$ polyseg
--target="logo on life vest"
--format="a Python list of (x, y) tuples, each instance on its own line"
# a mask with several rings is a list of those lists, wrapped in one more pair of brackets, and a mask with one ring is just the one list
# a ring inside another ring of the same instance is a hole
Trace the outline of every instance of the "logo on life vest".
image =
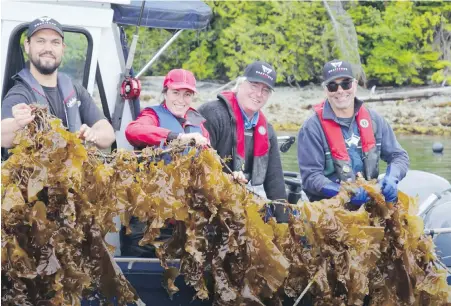
[(81, 103), (82, 102), (78, 101), (75, 97), (71, 99), (66, 103), (66, 105), (69, 109), (70, 108), (74, 106), (75, 105), (77, 105), (79, 107)]
[(360, 122), (360, 126), (363, 128), (367, 128), (369, 125), (369, 123), (367, 119), (361, 119)]
[(258, 129), (258, 131), (261, 135), (265, 135), (266, 133), (266, 128), (262, 126), (261, 125)]
[(345, 139), (345, 141), (348, 146), (349, 147), (353, 146), (357, 147), (358, 146), (360, 141), (360, 137), (357, 135), (356, 135), (353, 133), (349, 138)]

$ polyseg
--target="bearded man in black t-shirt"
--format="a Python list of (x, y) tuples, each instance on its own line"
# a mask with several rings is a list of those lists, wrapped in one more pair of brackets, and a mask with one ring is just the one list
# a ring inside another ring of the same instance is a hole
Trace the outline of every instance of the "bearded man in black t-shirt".
[(10, 148), (13, 144), (15, 133), (29, 124), (35, 118), (32, 114), (30, 104), (36, 103), (47, 106), (52, 114), (61, 119), (64, 125), (72, 132), (77, 132), (80, 138), (93, 143), (100, 148), (107, 148), (116, 140), (113, 128), (95, 104), (86, 89), (80, 85), (72, 83), (71, 79), (66, 75), (57, 71), (61, 63), (65, 48), (64, 39), (64, 33), (60, 24), (54, 19), (47, 17), (42, 17), (33, 21), (29, 26), (24, 47), (29, 59), (29, 67), (25, 68), (14, 76), (15, 84), (9, 91), (2, 102), (1, 141), (1, 147)]

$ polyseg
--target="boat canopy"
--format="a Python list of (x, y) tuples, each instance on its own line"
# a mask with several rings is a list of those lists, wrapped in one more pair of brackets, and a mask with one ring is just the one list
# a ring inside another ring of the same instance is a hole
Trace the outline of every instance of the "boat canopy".
[[(152, 28), (174, 29), (188, 29), (193, 30), (205, 28), (209, 23), (212, 17), (212, 9), (202, 1), (198, 0), (196, 1), (146, 1), (141, 22), (141, 26)], [(142, 1), (131, 1), (131, 4), (111, 4), (114, 11), (113, 21), (118, 24), (123, 25), (138, 25), (139, 16), (141, 11)]]

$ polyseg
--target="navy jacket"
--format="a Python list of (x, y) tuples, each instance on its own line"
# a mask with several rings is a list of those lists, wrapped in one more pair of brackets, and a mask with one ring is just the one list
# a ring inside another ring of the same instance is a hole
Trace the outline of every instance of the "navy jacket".
[[(325, 157), (324, 144), (327, 143), (321, 124), (317, 115), (313, 114), (310, 118), (305, 121), (299, 132), (298, 139), (298, 161), (304, 190), (311, 200), (319, 200), (323, 198), (320, 192), (325, 185), (331, 182), (337, 182), (336, 176), (333, 174), (328, 177), (324, 176), (325, 164)], [(405, 176), (409, 166), (409, 159), (407, 153), (399, 144), (393, 131), (388, 122), (373, 110), (370, 109), (369, 112), (376, 126), (376, 138), (381, 140), (380, 151), (380, 158), (389, 164), (391, 169), (390, 174), (400, 180)], [(323, 112), (324, 119), (331, 119), (341, 125), (344, 137), (349, 136), (353, 132), (349, 130), (354, 129), (354, 134), (358, 133), (358, 129), (355, 128), (355, 119), (349, 128), (341, 124), (338, 120), (329, 103), (326, 102)], [(363, 103), (363, 102), (357, 99), (355, 101), (355, 115)], [(348, 149), (349, 155), (355, 157), (356, 151)], [(356, 165), (353, 169), (355, 171), (360, 167)]]

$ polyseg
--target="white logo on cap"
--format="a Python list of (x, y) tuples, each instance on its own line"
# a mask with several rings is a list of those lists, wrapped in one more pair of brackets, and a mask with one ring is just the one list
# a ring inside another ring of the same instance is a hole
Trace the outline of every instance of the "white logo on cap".
[(341, 60), (340, 62), (334, 62), (330, 64), (336, 68), (340, 68), (342, 64)]
[(328, 73), (330, 73), (342, 71), (348, 71), (348, 68), (344, 67), (341, 67), (341, 66), (343, 62), (342, 61), (338, 62), (333, 62), (329, 63), (335, 68), (328, 70)]
[(41, 20), (43, 22), (47, 22), (52, 18), (48, 17), (42, 17), (38, 19)]
[(56, 23), (54, 21), (50, 21), (53, 19), (49, 17), (40, 17), (42, 18), (37, 18), (41, 21), (37, 23), (34, 26), (35, 29), (45, 24), (49, 24), (52, 25), (56, 27), (58, 27)]
[(272, 71), (273, 70), (263, 65), (262, 66), (263, 72), (267, 74), (270, 74)]
[(261, 125), (258, 129), (258, 131), (261, 135), (265, 135), (266, 133), (266, 128), (262, 126)]
[(274, 81), (274, 79), (270, 74), (273, 70), (263, 65), (261, 65), (263, 71), (256, 70), (255, 73), (271, 80), (272, 81)]
[(360, 125), (362, 128), (366, 128), (370, 125), (369, 124), (368, 120), (364, 119), (363, 119), (361, 120), (360, 121)]

